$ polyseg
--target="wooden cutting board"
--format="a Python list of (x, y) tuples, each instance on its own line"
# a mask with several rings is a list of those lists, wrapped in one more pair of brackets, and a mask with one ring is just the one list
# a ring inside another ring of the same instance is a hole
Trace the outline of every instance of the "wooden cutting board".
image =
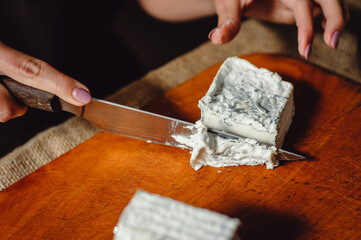
[[(244, 57), (254, 64), (278, 73), (295, 86), (296, 115), (285, 141), (284, 149), (308, 155), (307, 161), (282, 162), (275, 170), (267, 170), (265, 166), (247, 166), (220, 168), (204, 167), (195, 172), (189, 165), (189, 151), (114, 135), (109, 133), (100, 133), (62, 156), (6, 189), (0, 193), (0, 239), (112, 239), (112, 231), (122, 211), (138, 188), (172, 198), (195, 206), (209, 209), (243, 220), (243, 225), (239, 234), (246, 239), (361, 239), (361, 231), (361, 86), (313, 66), (300, 61), (281, 56), (256, 54)], [(150, 104), (146, 109), (155, 112), (189, 121), (196, 121), (201, 117), (196, 103), (206, 92), (220, 64), (204, 71)]]

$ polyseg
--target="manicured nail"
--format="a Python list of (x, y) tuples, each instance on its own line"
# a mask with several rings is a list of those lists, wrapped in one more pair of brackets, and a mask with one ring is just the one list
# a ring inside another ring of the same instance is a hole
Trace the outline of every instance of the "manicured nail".
[(211, 41), (211, 38), (213, 34), (217, 29), (218, 28), (214, 28), (209, 34), (208, 37)]
[(86, 104), (90, 102), (91, 100), (91, 95), (85, 90), (81, 88), (75, 88), (72, 93), (72, 94), (74, 98), (75, 99), (81, 103)]
[(340, 35), (340, 33), (341, 32), (337, 31), (333, 33), (331, 40), (331, 45), (333, 49), (336, 49), (337, 47)]
[(310, 56), (312, 45), (312, 43), (308, 43), (307, 47), (306, 45), (305, 53), (304, 56), (305, 54), (305, 59), (308, 60)]

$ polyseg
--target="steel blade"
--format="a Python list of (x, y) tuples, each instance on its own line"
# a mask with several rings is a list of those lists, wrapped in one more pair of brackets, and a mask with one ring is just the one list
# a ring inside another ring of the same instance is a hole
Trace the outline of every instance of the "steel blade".
[(277, 155), (277, 159), (280, 160), (302, 160), (307, 158), (298, 154), (293, 153), (282, 149), (278, 149)]
[(192, 127), (194, 124), (187, 122), (164, 116), (125, 106), (97, 99), (93, 99), (90, 103), (86, 105), (82, 116), (85, 118), (98, 128), (102, 130), (118, 134), (124, 136), (140, 139), (148, 142), (152, 142), (179, 147), (188, 148), (179, 143), (173, 138), (170, 136), (175, 135), (184, 135), (188, 136), (192, 134)]

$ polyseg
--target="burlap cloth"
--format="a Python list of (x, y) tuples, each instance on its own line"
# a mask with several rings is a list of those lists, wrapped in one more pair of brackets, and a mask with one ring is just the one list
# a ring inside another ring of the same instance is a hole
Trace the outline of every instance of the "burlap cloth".
[[(121, 89), (109, 98), (109, 100), (126, 105), (139, 108), (203, 70), (223, 60), (228, 56), (243, 55), (253, 53), (277, 53), (293, 57), (300, 58), (297, 51), (297, 35), (295, 26), (282, 26), (248, 19), (243, 25), (240, 34), (230, 43), (223, 46), (215, 46), (207, 42), (190, 52), (149, 73), (140, 79)], [(41, 133), (22, 146), (0, 159), (0, 190), (3, 189), (68, 151), (97, 133), (97, 129), (81, 118), (75, 117), (60, 125), (49, 129)], [(328, 48), (323, 42), (322, 29), (316, 27), (316, 31), (310, 62), (316, 65), (361, 83), (360, 56), (360, 39), (361, 29), (360, 25), (361, 11), (361, 0), (348, 0), (348, 4), (351, 12), (351, 18), (341, 37), (337, 51)]]

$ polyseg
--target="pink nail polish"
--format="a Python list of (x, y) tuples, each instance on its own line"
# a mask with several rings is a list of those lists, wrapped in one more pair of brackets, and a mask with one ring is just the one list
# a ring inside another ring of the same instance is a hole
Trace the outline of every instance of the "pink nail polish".
[(91, 95), (85, 90), (81, 88), (75, 88), (72, 93), (72, 94), (74, 98), (75, 99), (81, 103), (86, 104), (90, 102), (91, 100)]
[(333, 49), (336, 49), (337, 47), (340, 35), (340, 33), (341, 32), (337, 31), (333, 33), (331, 40), (331, 45)]
[(210, 41), (213, 34), (217, 29), (218, 28), (215, 28), (211, 31), (210, 32), (208, 35), (208, 39), (209, 37)]
[(305, 55), (305, 59), (308, 60), (310, 56), (312, 45), (312, 43), (308, 43), (305, 50), (305, 54), (303, 55)]

